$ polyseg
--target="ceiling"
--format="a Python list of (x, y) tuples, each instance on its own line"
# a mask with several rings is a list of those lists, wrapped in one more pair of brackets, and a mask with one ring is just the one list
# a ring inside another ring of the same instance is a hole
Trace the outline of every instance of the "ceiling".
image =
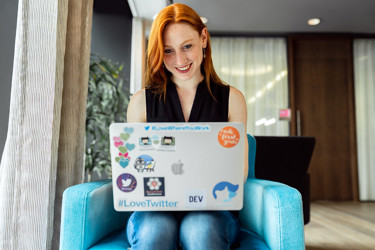
[[(310, 33), (336, 33), (375, 34), (375, 0), (171, 0), (127, 0), (131, 3), (138, 5), (137, 15), (150, 19), (156, 13), (165, 5), (170, 2), (187, 4), (197, 11), (199, 15), (209, 18), (207, 25), (210, 33), (215, 34), (282, 34), (307, 32)], [(317, 26), (311, 26), (307, 25), (307, 20), (313, 17), (319, 17), (323, 21)], [(130, 8), (134, 14), (132, 5)], [(125, 4), (126, 0), (122, 0)]]

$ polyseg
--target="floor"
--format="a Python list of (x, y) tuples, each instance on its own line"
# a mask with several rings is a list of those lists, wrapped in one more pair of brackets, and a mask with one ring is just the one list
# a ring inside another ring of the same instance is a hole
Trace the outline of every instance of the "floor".
[(342, 250), (351, 249), (356, 250), (375, 249), (375, 202), (342, 202), (320, 201), (311, 203), (311, 213), (310, 221), (305, 227), (305, 242), (307, 250), (321, 250), (325, 249), (330, 250)]

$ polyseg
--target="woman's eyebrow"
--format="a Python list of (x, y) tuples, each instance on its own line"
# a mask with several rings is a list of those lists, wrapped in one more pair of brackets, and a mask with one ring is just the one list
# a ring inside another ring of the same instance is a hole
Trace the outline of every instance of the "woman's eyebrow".
[[(187, 40), (181, 43), (180, 46), (186, 43), (193, 41), (193, 39), (187, 39)], [(165, 43), (164, 47), (173, 47), (173, 46), (166, 44)]]

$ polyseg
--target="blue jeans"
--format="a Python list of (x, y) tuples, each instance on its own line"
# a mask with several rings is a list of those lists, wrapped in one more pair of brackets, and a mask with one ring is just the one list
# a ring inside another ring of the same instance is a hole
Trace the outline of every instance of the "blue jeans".
[(127, 226), (127, 236), (132, 250), (140, 249), (145, 250), (150, 249), (155, 250), (160, 249), (164, 250), (171, 249), (175, 249), (180, 245), (183, 249), (206, 250), (214, 249), (212, 250), (230, 249), (230, 246), (236, 242), (239, 234), (240, 228), (238, 219), (231, 213), (227, 211), (196, 211), (191, 212), (134, 212), (129, 219)]

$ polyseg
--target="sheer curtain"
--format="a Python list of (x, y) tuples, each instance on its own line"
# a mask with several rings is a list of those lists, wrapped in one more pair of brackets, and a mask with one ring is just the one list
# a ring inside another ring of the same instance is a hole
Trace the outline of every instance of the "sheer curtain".
[(358, 167), (360, 200), (375, 200), (375, 158), (374, 154), (375, 150), (375, 78), (375, 39), (358, 39), (354, 41), (354, 65), (355, 87), (356, 122), (357, 140)]
[(62, 193), (68, 187), (82, 182), (84, 165), (83, 159), (84, 151), (85, 120), (91, 40), (91, 27), (93, 7), (93, 0), (74, 1), (56, 0), (18, 0), (17, 24), (8, 131), (0, 166), (0, 249), (58, 249)]
[(211, 37), (212, 51), (212, 55), (215, 69), (222, 80), (242, 91), (247, 101), (248, 117), (247, 131), (251, 134), (256, 135), (289, 135), (289, 122), (285, 120), (279, 120), (279, 115), (280, 109), (288, 109), (287, 57), (286, 40), (282, 38), (253, 38)]

